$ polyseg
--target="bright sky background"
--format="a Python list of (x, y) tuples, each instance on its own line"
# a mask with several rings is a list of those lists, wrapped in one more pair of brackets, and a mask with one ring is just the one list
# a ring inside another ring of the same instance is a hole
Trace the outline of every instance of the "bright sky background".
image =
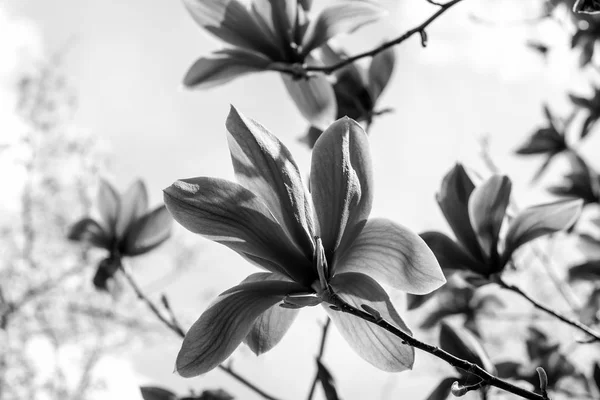
[[(80, 97), (76, 125), (101, 137), (112, 152), (112, 178), (121, 189), (138, 176), (148, 181), (152, 202), (161, 202), (161, 190), (177, 179), (201, 175), (233, 177), (223, 126), (230, 104), (267, 127), (286, 143), (307, 175), (310, 153), (297, 140), (306, 127), (275, 73), (253, 75), (207, 91), (186, 91), (181, 84), (184, 73), (195, 59), (220, 45), (194, 24), (180, 1), (4, 0), (0, 4), (0, 76), (6, 89), (18, 58), (4, 58), (24, 47), (36, 54), (43, 48), (47, 54), (71, 43), (64, 66)], [(516, 181), (517, 199), (530, 198), (522, 193), (539, 160), (517, 160), (510, 153), (542, 120), (541, 104), (547, 100), (558, 109), (566, 107), (566, 88), (583, 87), (585, 81), (574, 81), (576, 58), (567, 51), (567, 43), (557, 24), (549, 23), (534, 27), (513, 22), (537, 15), (536, 0), (465, 0), (430, 27), (428, 48), (422, 50), (417, 37), (397, 48), (397, 70), (379, 105), (395, 107), (395, 112), (377, 119), (371, 135), (376, 177), (374, 215), (389, 217), (417, 231), (435, 228), (446, 229), (433, 198), (442, 177), (458, 159), (480, 168), (479, 139), (489, 133), (492, 157)], [(257, 359), (243, 346), (235, 356), (235, 368), (270, 391), (290, 400), (304, 398), (313, 372), (313, 355), (317, 349), (321, 310), (303, 312), (279, 347)], [(396, 375), (380, 372), (361, 360), (333, 330), (324, 359), (335, 375), (341, 395), (347, 399), (421, 398), (436, 381), (430, 369), (452, 371), (419, 352), (414, 371)], [(254, 397), (218, 370), (189, 381), (170, 374), (180, 341), (166, 334), (165, 340), (150, 348), (132, 349), (131, 353), (105, 361), (104, 370), (113, 372), (111, 399), (135, 399), (137, 384), (155, 384), (183, 391), (189, 388), (223, 387), (247, 400)], [(198, 265), (168, 287), (174, 307), (190, 325), (214, 295), (237, 283), (255, 269), (228, 250), (191, 234), (188, 239), (204, 249)], [(436, 9), (422, 0), (382, 1), (391, 12), (384, 22), (353, 35), (351, 53), (398, 35), (425, 19)], [(524, 46), (527, 39), (538, 35), (557, 46), (548, 63)], [(141, 258), (135, 269), (149, 271), (140, 278), (149, 281), (164, 273), (162, 265), (146, 266)], [(6, 111), (13, 100), (0, 90), (0, 108)], [(472, 22), (470, 15), (501, 22), (492, 26)], [(1, 129), (6, 131), (9, 119), (1, 118)]]

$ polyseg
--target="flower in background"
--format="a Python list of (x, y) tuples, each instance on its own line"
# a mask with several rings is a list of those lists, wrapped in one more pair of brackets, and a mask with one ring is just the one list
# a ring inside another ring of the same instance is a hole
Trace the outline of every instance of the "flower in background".
[[(360, 122), (365, 122), (368, 128), (372, 122), (374, 117), (390, 111), (390, 109), (376, 110), (377, 102), (389, 82), (395, 66), (395, 54), (392, 46), (373, 57), (368, 68), (362, 68), (358, 64), (353, 63), (336, 71), (333, 76), (334, 81), (333, 88), (337, 105), (337, 119), (346, 116)], [(334, 65), (346, 58), (346, 54), (340, 50), (335, 50), (328, 45), (323, 45), (320, 50), (321, 55), (320, 60), (326, 65)], [(312, 125), (302, 140), (312, 148), (323, 130)]]
[(582, 206), (581, 200), (569, 200), (529, 207), (516, 215), (508, 224), (504, 238), (500, 241), (500, 232), (505, 219), (512, 186), (510, 179), (506, 176), (494, 175), (476, 188), (461, 164), (457, 164), (444, 178), (441, 189), (437, 196), (438, 203), (457, 240), (453, 240), (441, 232), (426, 232), (421, 235), (435, 254), (442, 268), (448, 275), (459, 271), (476, 277), (473, 282), (484, 284), (493, 280), (494, 275), (502, 273), (517, 249), (536, 238), (572, 227), (579, 217)]
[(67, 238), (71, 240), (88, 243), (97, 248), (104, 249), (109, 252), (109, 256), (100, 262), (93, 280), (94, 285), (101, 290), (108, 290), (107, 282), (115, 275), (121, 264), (121, 256), (127, 256), (131, 257), (147, 253), (161, 244), (170, 237), (172, 220), (164, 205), (148, 211), (148, 198), (146, 186), (140, 179), (136, 181), (120, 196), (114, 187), (105, 180), (101, 180), (98, 196), (98, 202), (99, 220), (90, 217), (86, 217), (75, 223), (71, 228)]
[(365, 25), (381, 18), (385, 13), (381, 7), (368, 1), (340, 2), (325, 8), (313, 18), (308, 14), (312, 1), (284, 0), (252, 0), (248, 6), (240, 0), (184, 0), (185, 4), (195, 21), (203, 28), (227, 44), (227, 48), (214, 52), (211, 56), (199, 58), (187, 72), (183, 82), (187, 87), (204, 88), (222, 84), (245, 74), (272, 70), (289, 71), (281, 74), (287, 90), (303, 115), (313, 125), (323, 128), (332, 123), (336, 115), (335, 97), (331, 85), (323, 74), (316, 74), (306, 77), (294, 77), (299, 74), (298, 66), (312, 60), (311, 53), (339, 34), (352, 32)]
[(573, 166), (573, 170), (565, 176), (560, 184), (550, 187), (548, 190), (555, 195), (580, 199), (586, 204), (600, 203), (600, 175), (580, 157), (575, 155)]
[(339, 119), (325, 131), (313, 148), (309, 192), (304, 186), (297, 166), (288, 149), (273, 135), (258, 123), (241, 115), (233, 107), (227, 119), (228, 141), (237, 183), (216, 178), (202, 177), (179, 180), (165, 190), (165, 203), (175, 220), (191, 231), (205, 236), (228, 247), (266, 271), (250, 275), (240, 284), (222, 293), (189, 329), (175, 364), (180, 376), (189, 377), (208, 372), (227, 359), (243, 340), (257, 355), (268, 351), (280, 341), (294, 320), (299, 308), (321, 304), (351, 347), (364, 359), (382, 370), (401, 371), (412, 367), (415, 351), (395, 336), (377, 326), (329, 307), (327, 302), (332, 292), (353, 307), (368, 306), (406, 332), (411, 332), (395, 309), (388, 295), (377, 281), (410, 293), (426, 294), (446, 282), (435, 257), (420, 238), (406, 228), (387, 219), (369, 219), (373, 197), (373, 180), (368, 138), (359, 124), (348, 118)]

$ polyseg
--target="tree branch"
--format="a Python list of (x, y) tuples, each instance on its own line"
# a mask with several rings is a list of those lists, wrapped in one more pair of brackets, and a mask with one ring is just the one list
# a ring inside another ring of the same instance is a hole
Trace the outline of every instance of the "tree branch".
[[(322, 358), (324, 353), (327, 335), (331, 320), (330, 321), (329, 317), (323, 326), (322, 330), (322, 334), (320, 346), (318, 354), (316, 358), (317, 364)], [(319, 378), (318, 369), (313, 379), (309, 393), (307, 399), (312, 400)]]
[(543, 311), (567, 324), (572, 326), (584, 332), (594, 338), (593, 342), (600, 341), (600, 334), (577, 320), (569, 318), (554, 310), (540, 303), (521, 290), (521, 289), (513, 285), (508, 284), (500, 278), (497, 278), (496, 282), (503, 288), (509, 290), (518, 294), (532, 304), (536, 308)]
[[(181, 338), (185, 338), (185, 331), (178, 322), (169, 306), (168, 310), (171, 317), (171, 321), (169, 321), (150, 299), (146, 296), (137, 283), (132, 275), (125, 266), (121, 262), (120, 266), (120, 270), (138, 297), (162, 323)], [(240, 375), (231, 368), (223, 365), (219, 365), (218, 368), (225, 372), (238, 381), (262, 397), (267, 400), (279, 400), (279, 399), (270, 395)], [(165, 300), (163, 300), (164, 305)]]

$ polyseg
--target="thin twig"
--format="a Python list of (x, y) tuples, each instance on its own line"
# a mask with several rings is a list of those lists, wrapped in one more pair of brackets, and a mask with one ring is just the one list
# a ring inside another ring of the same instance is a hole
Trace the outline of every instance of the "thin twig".
[[(320, 346), (318, 354), (316, 358), (317, 364), (321, 361), (324, 353), (327, 335), (331, 320), (328, 318), (324, 325), (323, 324)], [(313, 379), (309, 393), (307, 399), (312, 400), (317, 384), (319, 380), (319, 374), (317, 370)]]
[[(185, 331), (178, 322), (172, 313), (172, 310), (168, 310), (172, 317), (170, 322), (156, 306), (144, 293), (138, 285), (135, 279), (125, 266), (121, 263), (120, 270), (138, 297), (152, 312), (162, 323), (181, 338), (185, 338)], [(240, 375), (231, 368), (223, 365), (219, 365), (218, 368), (225, 372), (238, 381), (262, 397), (267, 400), (280, 400), (277, 398), (270, 395)]]
[(420, 341), (391, 324), (380, 316), (375, 316), (352, 306), (343, 300), (335, 293), (329, 292), (326, 301), (334, 306), (338, 310), (352, 315), (379, 326), (402, 340), (405, 344), (426, 352), (446, 362), (453, 367), (463, 370), (480, 378), (484, 385), (493, 386), (529, 400), (545, 400), (542, 396), (533, 392), (514, 385), (491, 374), (478, 365), (459, 358), (439, 348)]
[[(321, 72), (326, 74), (330, 74), (337, 70), (342, 68), (360, 59), (368, 57), (372, 57), (387, 49), (405, 41), (416, 34), (423, 35), (423, 33), (428, 26), (440, 16), (453, 6), (463, 0), (453, 0), (443, 4), (438, 3), (439, 9), (425, 21), (416, 27), (409, 30), (397, 38), (387, 42), (373, 49), (353, 56), (331, 65), (327, 66), (305, 66), (303, 69), (308, 72)], [(281, 71), (290, 73), (292, 71)]]
[(600, 334), (584, 324), (577, 320), (569, 318), (554, 310), (540, 303), (521, 290), (521, 289), (513, 285), (511, 285), (505, 282), (499, 277), (496, 282), (503, 288), (515, 292), (528, 301), (536, 308), (545, 312), (562, 321), (567, 324), (572, 326), (580, 330), (593, 337), (595, 341), (600, 341)]

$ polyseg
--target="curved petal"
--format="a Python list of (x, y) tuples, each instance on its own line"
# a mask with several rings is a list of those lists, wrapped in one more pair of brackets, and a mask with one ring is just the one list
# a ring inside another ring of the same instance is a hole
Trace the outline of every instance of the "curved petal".
[(235, 48), (233, 49), (225, 49), (214, 53), (209, 57), (203, 57), (197, 60), (188, 70), (184, 78), (184, 85), (198, 89), (204, 89), (214, 87), (228, 82), (243, 75), (267, 70), (272, 61), (266, 57), (258, 53), (241, 49)]
[(172, 224), (173, 220), (165, 206), (161, 206), (134, 222), (129, 230), (123, 242), (122, 253), (125, 255), (133, 256), (145, 253), (160, 245), (170, 237)]
[(461, 164), (457, 164), (443, 179), (439, 193), (435, 196), (437, 201), (443, 214), (459, 242), (468, 250), (473, 257), (480, 261), (484, 261), (476, 236), (470, 223), (468, 204), (469, 198), (475, 187), (464, 168)]
[(314, 205), (320, 228), (320, 236), (328, 256), (341, 245), (349, 245), (360, 231), (366, 222), (371, 210), (372, 202), (372, 170), (370, 150), (367, 135), (359, 124), (348, 118), (342, 118), (330, 126), (318, 139), (313, 150), (310, 177), (310, 187)]
[(176, 370), (182, 377), (193, 377), (207, 372), (213, 369), (230, 356), (250, 331), (256, 319), (271, 307), (279, 302), (288, 294), (302, 291), (303, 287), (293, 282), (273, 281), (264, 281), (247, 283), (236, 286), (221, 294), (216, 300), (200, 317), (187, 332), (176, 360)]
[(116, 224), (121, 207), (119, 195), (113, 186), (107, 181), (101, 178), (98, 194), (98, 209), (106, 230), (110, 234), (114, 235), (116, 231)]
[(484, 275), (489, 272), (486, 265), (474, 259), (456, 242), (447, 236), (439, 232), (425, 232), (420, 235), (425, 242), (435, 255), (443, 271), (447, 274), (460, 270), (471, 271)]
[(394, 47), (389, 47), (389, 48), (379, 53), (373, 57), (368, 72), (368, 85), (374, 102), (378, 99), (388, 84), (394, 70), (395, 64), (395, 51)]
[(264, 26), (254, 18), (246, 6), (240, 0), (184, 0), (185, 5), (193, 18), (199, 25), (218, 38), (231, 45), (244, 49), (261, 53), (273, 60), (279, 60), (282, 55), (267, 26)]
[(148, 208), (148, 199), (147, 188), (142, 180), (135, 180), (121, 197), (121, 206), (116, 225), (116, 233), (118, 238), (121, 238), (131, 226), (133, 222), (147, 212)]
[[(281, 307), (276, 303), (260, 315), (254, 322), (244, 341), (257, 356), (270, 350), (279, 343), (294, 321), (299, 310)], [(278, 274), (268, 273), (256, 273), (247, 277), (242, 283), (269, 281), (289, 281), (283, 276)]]
[(337, 106), (335, 94), (333, 87), (325, 75), (320, 73), (306, 78), (302, 78), (298, 79), (287, 74), (280, 74), (288, 93), (305, 119), (313, 126), (324, 129), (328, 126), (335, 120), (337, 113)]
[[(165, 204), (175, 220), (187, 229), (224, 245), (241, 254), (253, 256), (256, 261), (264, 259), (270, 262), (262, 265), (272, 272), (279, 272), (309, 286), (316, 278), (316, 274), (313, 270), (311, 261), (305, 258), (294, 245), (261, 199), (241, 185), (221, 179), (202, 177), (177, 181), (164, 191)], [(279, 269), (273, 270), (276, 265)]]
[(296, 33), (296, 24), (298, 8), (297, 0), (253, 0), (252, 5), (254, 13), (258, 20), (258, 15), (260, 15), (260, 19), (264, 21), (270, 28), (276, 38), (280, 41), (282, 48), (289, 47), (294, 41)]
[[(357, 354), (376, 367), (382, 370), (392, 372), (399, 372), (407, 369), (411, 369), (414, 361), (414, 349), (406, 344), (399, 338), (380, 327), (352, 315), (330, 309), (326, 304), (325, 309), (344, 338)], [(387, 294), (376, 281), (366, 275), (358, 273), (343, 273), (333, 277), (330, 283), (334, 291), (347, 303), (359, 309), (363, 305), (367, 305), (379, 312), (383, 318), (392, 323), (405, 332), (411, 334), (409, 329), (396, 311)]]
[(67, 236), (69, 240), (89, 243), (94, 246), (110, 250), (111, 246), (111, 238), (100, 225), (94, 220), (90, 218), (85, 218), (75, 223), (71, 228)]
[(498, 251), (497, 247), (500, 230), (510, 198), (511, 189), (512, 183), (507, 176), (494, 175), (484, 183), (473, 190), (468, 203), (470, 221), (479, 243), (483, 252), (486, 256), (496, 260), (498, 255)]
[(300, 172), (289, 150), (272, 134), (259, 123), (240, 114), (235, 108), (231, 107), (226, 123), (229, 147), (236, 177), (239, 183), (260, 197), (277, 220), (308, 259), (312, 259), (314, 230), (313, 213), (312, 204), (301, 178)]
[(354, 1), (356, 2), (346, 2), (335, 4), (324, 9), (311, 21), (303, 38), (301, 46), (302, 55), (307, 55), (313, 50), (323, 45), (336, 35), (344, 33), (351, 33), (363, 26), (377, 20), (386, 15), (386, 11), (380, 5), (368, 2)]
[(441, 269), (433, 253), (420, 237), (406, 228), (387, 219), (370, 219), (351, 245), (338, 260), (336, 256), (333, 265), (333, 274), (345, 272), (361, 272), (379, 281), (398, 289), (415, 294), (426, 294), (442, 286), (446, 281)]

